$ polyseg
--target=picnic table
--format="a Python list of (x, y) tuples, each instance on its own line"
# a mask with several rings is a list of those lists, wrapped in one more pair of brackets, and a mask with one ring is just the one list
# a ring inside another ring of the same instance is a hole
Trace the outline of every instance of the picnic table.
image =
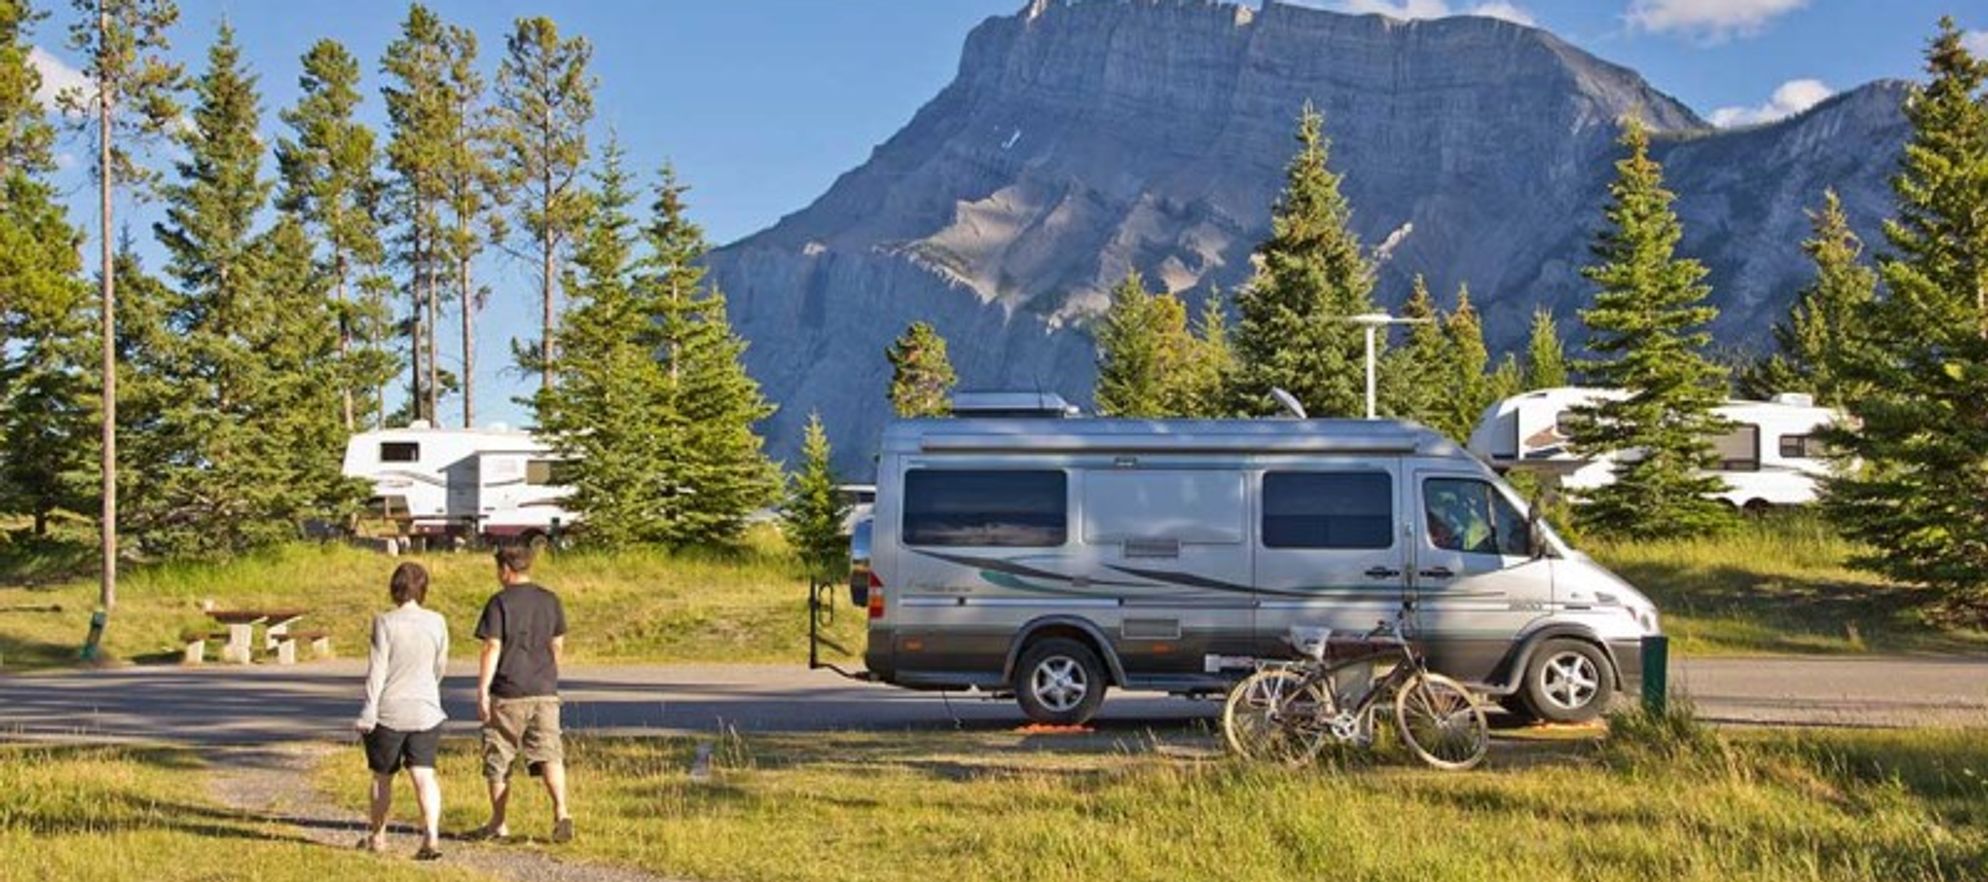
[(205, 641), (225, 636), (226, 642), (221, 649), (221, 658), (225, 663), (246, 664), (252, 660), (255, 641), (254, 629), (259, 625), (264, 627), (263, 651), (275, 651), (277, 664), (294, 664), (296, 643), (301, 640), (309, 642), (317, 656), (328, 656), (330, 652), (329, 635), (321, 631), (304, 632), (295, 630), (295, 626), (309, 610), (280, 608), (272, 609), (209, 610), (209, 617), (227, 630), (220, 633), (191, 632), (185, 635), (185, 659), (189, 664), (203, 661)]

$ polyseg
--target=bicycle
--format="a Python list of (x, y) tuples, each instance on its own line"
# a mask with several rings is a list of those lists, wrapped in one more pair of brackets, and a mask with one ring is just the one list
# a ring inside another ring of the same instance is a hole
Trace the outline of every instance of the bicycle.
[[(1223, 708), (1223, 732), (1231, 751), (1248, 758), (1276, 760), (1296, 765), (1308, 764), (1329, 740), (1367, 750), (1374, 743), (1377, 709), (1391, 701), (1400, 740), (1425, 764), (1442, 770), (1465, 770), (1480, 764), (1488, 751), (1489, 733), (1485, 715), (1464, 685), (1427, 669), (1426, 659), (1403, 637), (1401, 624), (1406, 608), (1391, 623), (1383, 621), (1357, 644), (1370, 652), (1352, 659), (1327, 663), (1332, 631), (1322, 628), (1293, 627), (1288, 638), (1301, 657), (1297, 660), (1260, 662), (1256, 671), (1232, 688)], [(1337, 680), (1357, 667), (1393, 661), (1387, 672), (1347, 697)]]

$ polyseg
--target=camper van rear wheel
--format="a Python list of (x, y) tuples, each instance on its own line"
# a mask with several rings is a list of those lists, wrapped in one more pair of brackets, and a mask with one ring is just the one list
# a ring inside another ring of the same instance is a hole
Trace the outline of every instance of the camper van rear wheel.
[(1106, 674), (1098, 655), (1082, 642), (1065, 638), (1047, 638), (1031, 644), (1023, 654), (1014, 674), (1014, 690), (1022, 710), (1034, 722), (1055, 725), (1078, 725), (1088, 721), (1101, 705), (1106, 687)]
[(1540, 644), (1528, 660), (1522, 693), (1528, 706), (1540, 720), (1557, 723), (1578, 723), (1593, 720), (1606, 709), (1615, 692), (1615, 680), (1612, 668), (1603, 652), (1592, 644), (1573, 638), (1551, 638)]

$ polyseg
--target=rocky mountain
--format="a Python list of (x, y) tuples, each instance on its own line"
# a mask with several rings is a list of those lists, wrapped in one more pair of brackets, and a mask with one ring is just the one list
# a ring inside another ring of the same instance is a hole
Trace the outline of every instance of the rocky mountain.
[(1378, 298), (1398, 304), (1419, 272), (1446, 298), (1467, 281), (1495, 349), (1518, 346), (1534, 306), (1552, 307), (1567, 326), (1590, 292), (1580, 275), (1612, 171), (1617, 119), (1637, 113), (1658, 132), (1658, 148), (1689, 233), (1683, 249), (1711, 266), (1722, 343), (1756, 342), (1805, 280), (1803, 211), (1834, 185), (1867, 235), (1890, 209), (1886, 182), (1905, 134), (1901, 84), (1873, 83), (1778, 124), (1720, 131), (1628, 69), (1600, 60), (1545, 31), (1483, 17), (1404, 21), (1267, 2), (1261, 10), (1213, 0), (1034, 0), (1015, 15), (987, 20), (968, 35), (957, 76), (900, 131), (808, 207), (711, 255), (712, 274), (732, 298), (734, 320), (751, 343), (747, 365), (783, 409), (767, 423), (776, 456), (792, 451), (809, 411), (821, 412), (847, 469), (863, 474), (887, 411), (885, 345), (912, 320), (931, 320), (949, 340), (963, 388), (1044, 388), (1088, 404), (1095, 352), (1085, 326), (1129, 268), (1196, 300), (1243, 284), (1290, 154), (1295, 117), (1308, 99), (1323, 111), (1358, 233), (1383, 259)]

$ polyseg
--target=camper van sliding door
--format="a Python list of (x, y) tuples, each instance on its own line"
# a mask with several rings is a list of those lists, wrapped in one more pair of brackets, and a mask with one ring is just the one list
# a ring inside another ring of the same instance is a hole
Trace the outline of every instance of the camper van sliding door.
[(1254, 582), (1258, 601), (1255, 630), (1257, 655), (1288, 656), (1292, 651), (1286, 637), (1292, 625), (1327, 626), (1336, 632), (1365, 633), (1398, 611), (1405, 586), (1405, 550), (1398, 507), (1399, 462), (1394, 459), (1365, 457), (1340, 461), (1307, 459), (1302, 465), (1268, 466), (1254, 476), (1257, 535)]
[(1244, 472), (1233, 466), (1155, 465), (1081, 470), (1081, 535), (1084, 566), (1096, 590), (1118, 599), (1119, 606), (1090, 612), (1109, 633), (1129, 679), (1206, 674), (1208, 657), (1247, 655), (1253, 639), (1254, 597), (1248, 586), (1250, 570)]

